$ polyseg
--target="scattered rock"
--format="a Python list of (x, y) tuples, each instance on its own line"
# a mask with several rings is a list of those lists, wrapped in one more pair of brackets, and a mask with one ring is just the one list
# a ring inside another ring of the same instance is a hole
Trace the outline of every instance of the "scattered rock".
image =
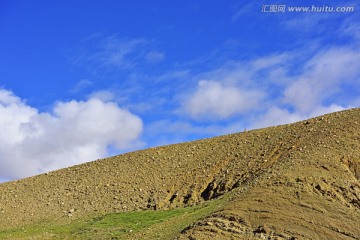
[[(83, 216), (141, 209), (160, 210), (193, 205), (225, 196), (229, 201), (217, 212), (231, 215), (216, 222), (206, 216), (201, 220), (203, 225), (195, 223), (184, 235), (190, 232), (198, 233), (200, 237), (189, 234), (196, 239), (207, 239), (203, 236), (217, 236), (216, 234), (237, 238), (241, 234), (247, 237), (255, 234), (274, 235), (280, 239), (301, 236), (311, 237), (306, 233), (290, 236), (273, 226), (286, 226), (288, 222), (290, 227), (300, 224), (310, 224), (303, 219), (310, 219), (314, 222), (321, 222), (324, 218), (329, 225), (340, 229), (344, 227), (343, 233), (359, 236), (359, 211), (360, 188), (359, 184), (360, 172), (359, 166), (360, 152), (360, 131), (354, 122), (360, 122), (360, 109), (355, 109), (311, 119), (298, 123), (256, 130), (197, 141), (149, 149), (125, 154), (17, 181), (0, 184), (0, 230), (12, 227), (20, 227), (25, 223), (57, 220), (66, 222), (71, 217), (81, 218)], [(333, 236), (333, 230), (317, 228), (328, 236)], [(290, 232), (301, 231), (294, 227)], [(271, 228), (266, 225), (271, 218)], [(248, 219), (246, 224), (239, 219)], [(259, 211), (247, 211), (254, 208)], [(260, 226), (255, 229), (250, 226)]]

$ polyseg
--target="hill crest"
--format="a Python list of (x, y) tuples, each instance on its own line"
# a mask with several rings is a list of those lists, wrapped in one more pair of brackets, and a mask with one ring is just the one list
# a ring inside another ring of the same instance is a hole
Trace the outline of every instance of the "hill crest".
[[(232, 237), (256, 238), (262, 236), (270, 238), (289, 239), (293, 237), (313, 238), (314, 234), (323, 234), (331, 239), (360, 239), (360, 187), (359, 183), (360, 173), (360, 109), (353, 109), (326, 115), (295, 123), (184, 143), (158, 147), (120, 155), (0, 185), (0, 230), (45, 221), (56, 221), (65, 223), (96, 215), (115, 212), (173, 209), (197, 204), (229, 195), (227, 202), (222, 209), (194, 223), (179, 234), (178, 239), (204, 239), (208, 236), (225, 239)], [(320, 222), (323, 217), (326, 221)]]

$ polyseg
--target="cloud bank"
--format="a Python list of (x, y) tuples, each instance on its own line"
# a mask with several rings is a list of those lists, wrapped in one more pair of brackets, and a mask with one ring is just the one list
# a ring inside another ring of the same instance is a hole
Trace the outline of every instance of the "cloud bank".
[(108, 156), (110, 149), (125, 150), (136, 144), (143, 128), (142, 119), (112, 102), (106, 102), (94, 97), (84, 101), (57, 102), (50, 112), (40, 112), (36, 109), (26, 104), (26, 102), (9, 91), (4, 89), (0, 89), (0, 173), (3, 178), (12, 179), (25, 177), (101, 158)]
[[(360, 54), (353, 46), (343, 47), (336, 46), (319, 49), (315, 52), (311, 49), (307, 51), (286, 51), (271, 55), (263, 56), (246, 61), (233, 61), (217, 68), (193, 77), (197, 85), (194, 89), (188, 91), (181, 100), (181, 113), (185, 113), (189, 118), (204, 123), (208, 122), (213, 123), (219, 120), (224, 121), (234, 130), (233, 121), (241, 122), (237, 131), (241, 131), (243, 128), (252, 129), (294, 122), (319, 115), (342, 110), (356, 106), (355, 92), (359, 87), (360, 70), (357, 63), (360, 62)], [(353, 95), (349, 94), (349, 90)]]

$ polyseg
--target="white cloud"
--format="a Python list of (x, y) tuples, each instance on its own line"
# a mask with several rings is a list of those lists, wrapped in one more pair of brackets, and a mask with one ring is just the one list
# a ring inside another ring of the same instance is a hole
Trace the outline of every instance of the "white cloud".
[(114, 92), (107, 90), (101, 90), (93, 92), (89, 95), (89, 98), (94, 98), (102, 100), (104, 102), (108, 102), (113, 101), (117, 98), (116, 97), (114, 93)]
[(85, 79), (83, 79), (81, 80), (75, 84), (75, 86), (69, 91), (72, 93), (78, 93), (89, 87), (91, 87), (93, 84), (93, 82), (89, 80)]
[(316, 108), (314, 108), (312, 112), (311, 112), (307, 118), (314, 117), (321, 115), (322, 115), (334, 112), (341, 111), (347, 109), (355, 107), (351, 105), (347, 105), (346, 107), (338, 105), (339, 104), (332, 104), (329, 106), (320, 106)]
[(234, 21), (236, 21), (240, 18), (247, 15), (255, 12), (259, 12), (260, 9), (261, 11), (261, 5), (259, 4), (253, 3), (255, 2), (251, 2), (245, 5), (243, 4), (241, 4), (241, 6), (232, 17), (233, 22)]
[[(343, 110), (357, 105), (351, 101), (355, 96), (350, 97), (348, 102), (344, 96), (349, 94), (349, 88), (359, 88), (360, 69), (358, 67), (358, 62), (360, 62), (360, 53), (352, 48), (336, 47), (324, 49), (319, 51), (311, 57), (305, 60), (301, 65), (297, 66), (297, 70), (298, 74), (290, 74), (292, 71), (292, 66), (287, 66), (283, 67), (277, 76), (281, 79), (277, 82), (280, 83), (278, 92), (281, 96), (277, 97), (267, 98), (267, 103), (262, 105), (266, 108), (263, 115), (256, 115), (255, 119), (249, 128), (257, 128), (295, 122), (320, 115)], [(345, 99), (341, 103), (337, 102), (336, 95), (343, 96), (339, 99)], [(263, 80), (274, 82), (271, 78), (273, 78), (272, 74), (268, 74), (269, 78)], [(271, 69), (270, 73), (275, 73)]]
[(84, 40), (76, 50), (72, 58), (72, 63), (79, 66), (87, 69), (94, 74), (101, 72), (115, 72), (127, 70), (141, 69), (144, 64), (152, 64), (160, 62), (165, 59), (165, 53), (156, 49), (156, 42), (142, 38), (121, 38), (114, 36), (109, 36), (105, 37), (98, 35), (100, 36), (91, 37)]
[(250, 126), (250, 129), (254, 129), (266, 127), (292, 123), (321, 115), (330, 113), (347, 109), (353, 107), (351, 106), (343, 107), (339, 105), (335, 104), (331, 104), (330, 106), (325, 107), (323, 106), (315, 107), (308, 113), (295, 112), (291, 112), (287, 109), (275, 106), (267, 110), (265, 114), (260, 117), (257, 117)]
[(164, 60), (165, 58), (165, 54), (161, 52), (155, 51), (151, 51), (145, 55), (145, 58), (147, 62), (152, 63), (156, 63)]
[(143, 39), (120, 40), (114, 37), (110, 37), (103, 40), (100, 51), (96, 53), (93, 57), (100, 61), (103, 65), (114, 66), (122, 68), (126, 68), (131, 67), (135, 64), (133, 60), (130, 55), (132, 53), (136, 51), (140, 46), (145, 44), (147, 42)]
[(296, 110), (305, 113), (309, 113), (315, 108), (321, 106), (323, 101), (328, 98), (337, 93), (341, 93), (341, 85), (346, 84), (356, 84), (356, 83), (360, 77), (360, 71), (358, 64), (360, 61), (360, 52), (354, 50), (349, 48), (332, 48), (317, 54), (304, 65), (304, 69), (297, 79), (289, 84), (284, 91), (284, 102), (290, 104), (296, 108)]
[[(360, 25), (359, 27), (358, 20), (354, 17), (346, 19), (340, 29), (341, 33), (346, 34), (344, 35), (352, 37), (358, 42), (360, 39)], [(360, 6), (359, 3), (358, 5)]]
[(260, 91), (252, 90), (246, 90), (233, 86), (226, 86), (220, 82), (203, 80), (199, 82), (196, 92), (185, 102), (185, 109), (192, 118), (199, 119), (210, 119), (215, 118), (224, 119), (236, 114), (242, 114), (256, 107), (263, 96)]
[(282, 124), (292, 123), (298, 121), (299, 121), (305, 118), (305, 116), (302, 116), (296, 113), (290, 113), (288, 110), (279, 108), (280, 107), (271, 107), (265, 114), (260, 117), (257, 117), (255, 121), (250, 125), (250, 129), (254, 129), (261, 128), (269, 126), (281, 125)]
[[(195, 120), (225, 120), (235, 116), (239, 117), (256, 112), (266, 106), (267, 96), (273, 94), (275, 82), (277, 88), (290, 80), (288, 73), (288, 63), (289, 59), (293, 58), (292, 54), (285, 53), (275, 54), (254, 59), (247, 61), (229, 62), (213, 70), (205, 72), (193, 77), (197, 83), (197, 87), (179, 97), (182, 107), (181, 113), (185, 113)], [(188, 86), (188, 89), (193, 88), (193, 86)], [(208, 79), (206, 80), (198, 80), (200, 79)]]
[(104, 37), (100, 35), (98, 35), (86, 39), (75, 49), (71, 60), (72, 64), (79, 66), (86, 69), (92, 73), (97, 74), (98, 72), (111, 71), (128, 70), (137, 66), (140, 62), (145, 60), (144, 55), (148, 52), (149, 44), (147, 40), (140, 38), (131, 39), (125, 38), (119, 38), (112, 36)]
[[(360, 68), (357, 67), (360, 60), (360, 53), (352, 46), (347, 47), (335, 47), (319, 49), (308, 49), (307, 53), (301, 49), (261, 57), (244, 62), (230, 62), (219, 68), (192, 77), (199, 82), (197, 87), (178, 98), (182, 105), (182, 112), (197, 120), (227, 120), (242, 121), (245, 126), (250, 129), (294, 122), (319, 115), (357, 106), (355, 91), (349, 89), (359, 89)], [(200, 81), (197, 79), (211, 79)]]
[(295, 18), (293, 17), (289, 18), (284, 21), (281, 22), (283, 23), (284, 27), (293, 32), (294, 30), (298, 31), (302, 33), (311, 33), (315, 30), (316, 30), (320, 33), (321, 33), (325, 30), (327, 26), (322, 23), (324, 23), (329, 20), (333, 19), (335, 14), (305, 14), (300, 18)]
[(286, 63), (291, 57), (291, 55), (287, 53), (281, 53), (283, 54), (278, 54), (270, 55), (265, 57), (261, 57), (252, 61), (250, 64), (253, 70), (254, 71), (261, 70), (286, 64)]
[(108, 156), (107, 149), (112, 147), (122, 151), (135, 145), (142, 130), (142, 122), (140, 118), (111, 102), (105, 102), (97, 98), (92, 98), (86, 101), (57, 102), (52, 112), (41, 113), (7, 90), (0, 90), (0, 128), (1, 132), (0, 139), (0, 177), (11, 179), (25, 177), (40, 173), (89, 161)]

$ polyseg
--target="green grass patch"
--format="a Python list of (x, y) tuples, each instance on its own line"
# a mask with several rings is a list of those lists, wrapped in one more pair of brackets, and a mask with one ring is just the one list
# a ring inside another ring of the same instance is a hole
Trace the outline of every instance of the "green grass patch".
[(210, 201), (193, 207), (179, 208), (171, 210), (159, 211), (144, 211), (134, 212), (112, 213), (95, 217), (88, 219), (78, 220), (69, 224), (43, 223), (25, 227), (0, 231), (0, 239), (114, 239), (170, 239), (174, 237), (183, 229), (195, 221), (207, 215), (221, 207), (223, 200), (219, 199), (218, 200)]

